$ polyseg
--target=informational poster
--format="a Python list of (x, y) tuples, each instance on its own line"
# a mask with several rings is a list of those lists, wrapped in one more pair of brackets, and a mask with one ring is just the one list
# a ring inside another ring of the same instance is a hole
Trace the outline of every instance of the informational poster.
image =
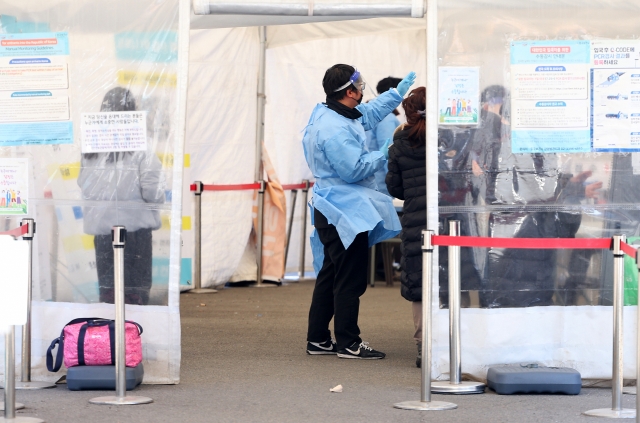
[(476, 125), (479, 121), (479, 68), (475, 67), (439, 67), (439, 125)]
[(0, 158), (0, 215), (26, 215), (28, 211), (28, 159), (24, 158)]
[(73, 127), (70, 117), (68, 58), (69, 54), (68, 34), (64, 32), (48, 33), (0, 34), (0, 146), (60, 144), (73, 143)]
[(592, 67), (591, 76), (592, 102), (592, 146), (594, 151), (607, 152), (621, 152), (640, 151), (640, 40), (600, 40), (591, 42), (591, 59)]
[(576, 41), (564, 40), (562, 41), (512, 41), (511, 46), (511, 96), (512, 152), (517, 153), (552, 153), (587, 152), (591, 150), (589, 76), (590, 42), (582, 40)]
[(83, 113), (81, 119), (82, 149), (82, 153), (105, 152), (132, 151), (147, 151), (147, 143), (146, 111), (123, 111), (121, 112), (113, 112)]

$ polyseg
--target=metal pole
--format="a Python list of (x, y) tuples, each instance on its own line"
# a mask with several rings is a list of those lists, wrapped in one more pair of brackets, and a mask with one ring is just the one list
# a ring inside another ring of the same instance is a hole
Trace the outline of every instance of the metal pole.
[(376, 267), (376, 243), (369, 248), (369, 275), (368, 273), (369, 279), (369, 283), (371, 287), (375, 287)]
[[(450, 346), (449, 350), (450, 360), (450, 380), (447, 382), (436, 382), (432, 384), (432, 391), (438, 393), (466, 394), (477, 393), (484, 393), (485, 384), (478, 382), (461, 382), (461, 342), (460, 305), (461, 293), (460, 268), (460, 246), (449, 246), (448, 250), (449, 302), (449, 334)], [(460, 236), (460, 221), (449, 221), (449, 236), (456, 237)]]
[(261, 184), (258, 193), (258, 209), (256, 234), (257, 236), (257, 258), (256, 256), (257, 268), (256, 283), (250, 286), (257, 288), (261, 288), (272, 287), (281, 285), (281, 282), (277, 281), (266, 281), (270, 283), (265, 283), (262, 276), (263, 270), (263, 242), (264, 236), (263, 232), (264, 224), (264, 204), (266, 185), (266, 181), (262, 180), (258, 182)]
[(28, 245), (28, 284), (27, 307), (27, 319), (25, 324), (22, 328), (21, 376), (21, 381), (16, 383), (15, 388), (19, 390), (27, 390), (53, 388), (57, 386), (53, 383), (47, 382), (31, 381), (31, 344), (32, 338), (31, 334), (32, 320), (32, 293), (33, 279), (32, 275), (33, 261), (33, 240), (35, 233), (35, 220), (27, 217), (21, 220), (21, 226), (27, 226), (27, 232), (21, 237)]
[(266, 59), (266, 26), (260, 26), (258, 30), (259, 34), (260, 48), (259, 52), (257, 98), (256, 133), (255, 157), (256, 159), (254, 180), (261, 185), (258, 194), (258, 210), (256, 234), (257, 236), (257, 272), (256, 283), (252, 287), (260, 288), (278, 286), (282, 282), (276, 282), (267, 284), (263, 283), (262, 270), (262, 264), (264, 208), (264, 193), (266, 186), (264, 179), (264, 171), (262, 159), (262, 152), (264, 136), (264, 122), (266, 98), (265, 91)]
[(11, 419), (15, 418), (15, 339), (15, 326), (10, 326), (5, 334), (5, 383), (4, 388), (5, 398), (5, 406), (4, 415), (6, 419)]
[(196, 189), (194, 193), (195, 204), (194, 209), (194, 230), (195, 242), (194, 265), (194, 288), (187, 292), (197, 294), (215, 293), (219, 291), (214, 289), (204, 288), (201, 287), (201, 257), (202, 253), (201, 242), (202, 226), (201, 222), (202, 210), (201, 200), (202, 198), (203, 184), (200, 180), (195, 182)]
[(16, 410), (24, 408), (24, 404), (15, 402), (15, 326), (9, 326), (5, 328), (5, 358), (4, 362), (5, 368), (4, 395), (4, 403), (0, 403), (0, 410), (4, 411), (4, 416), (0, 418), (0, 422), (23, 423), (40, 423), (45, 421), (43, 420), (30, 417), (16, 416)]
[[(285, 267), (287, 262), (290, 244), (292, 229), (295, 212), (295, 208), (297, 196), (297, 190), (291, 190), (291, 208), (288, 225), (287, 232), (287, 239), (285, 249)], [(290, 281), (297, 282), (297, 280), (292, 280)]]
[(305, 280), (305, 267), (306, 245), (307, 216), (308, 208), (308, 194), (310, 186), (309, 180), (302, 180), (305, 186), (302, 190), (304, 198), (303, 203), (303, 209), (301, 225), (300, 251), (299, 264), (299, 281)]
[[(461, 305), (460, 300), (461, 295), (460, 270), (460, 246), (452, 246), (448, 248), (449, 305), (450, 361), (450, 382), (454, 384), (460, 384), (461, 380), (461, 358), (460, 335), (461, 330), (460, 325), (460, 309)], [(460, 221), (449, 221), (449, 236), (460, 236)]]
[(144, 404), (154, 402), (151, 398), (136, 396), (126, 396), (126, 389), (125, 318), (124, 279), (124, 251), (126, 240), (126, 230), (124, 226), (114, 226), (112, 229), (112, 239), (114, 258), (114, 287), (116, 315), (115, 322), (115, 351), (116, 389), (116, 396), (97, 397), (88, 401), (93, 404), (108, 405), (127, 405)]
[(432, 343), (431, 310), (432, 304), (432, 272), (433, 248), (431, 240), (434, 231), (426, 230), (422, 232), (422, 302), (422, 353), (421, 376), (421, 396), (420, 401), (408, 401), (394, 404), (394, 408), (424, 411), (433, 411), (454, 409), (458, 406), (453, 403), (437, 401), (431, 401), (431, 389)]
[(626, 409), (622, 407), (623, 367), (623, 316), (624, 294), (624, 253), (621, 247), (621, 243), (626, 241), (626, 235), (613, 235), (613, 242), (614, 270), (613, 279), (613, 346), (612, 389), (612, 405), (611, 409), (596, 409), (583, 412), (584, 415), (597, 417), (620, 418), (634, 418), (636, 415), (636, 410), (632, 409)]

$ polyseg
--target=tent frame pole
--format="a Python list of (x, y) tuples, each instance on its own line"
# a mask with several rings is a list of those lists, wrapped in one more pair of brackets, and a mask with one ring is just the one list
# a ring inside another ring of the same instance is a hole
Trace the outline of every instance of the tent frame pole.
[(256, 283), (251, 286), (257, 288), (278, 286), (282, 282), (263, 283), (263, 243), (264, 221), (264, 201), (266, 185), (264, 178), (264, 171), (262, 159), (263, 155), (264, 124), (266, 97), (265, 92), (266, 60), (267, 26), (258, 27), (260, 43), (257, 95), (256, 134), (255, 156), (256, 158), (254, 180), (261, 185), (258, 191), (258, 208), (256, 234), (257, 244), (257, 249), (256, 258), (257, 268)]

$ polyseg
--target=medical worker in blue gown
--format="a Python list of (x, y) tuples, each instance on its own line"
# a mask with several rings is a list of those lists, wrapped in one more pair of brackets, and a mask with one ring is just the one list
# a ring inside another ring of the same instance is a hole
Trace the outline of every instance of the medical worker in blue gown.
[[(387, 139), (393, 139), (393, 135), (400, 122), (397, 117), (400, 113), (395, 109), (386, 116), (374, 127), (370, 130), (366, 130), (366, 144), (369, 151), (379, 151), (385, 143)], [(396, 88), (402, 79), (389, 76), (380, 80), (376, 86), (376, 90), (379, 95), (393, 88)], [(389, 195), (385, 181), (388, 170), (387, 163), (375, 173), (375, 178), (379, 191)]]
[[(309, 314), (307, 353), (312, 355), (335, 354), (342, 358), (365, 359), (382, 359), (386, 354), (375, 350), (362, 341), (358, 325), (359, 297), (366, 291), (368, 250), (369, 246), (395, 236), (400, 232), (401, 226), (390, 197), (379, 191), (374, 175), (387, 164), (389, 140), (377, 151), (368, 151), (365, 145), (365, 130), (371, 129), (398, 106), (415, 80), (415, 73), (411, 73), (395, 87), (366, 104), (361, 104), (365, 84), (358, 71), (350, 65), (337, 64), (327, 70), (322, 82), (327, 102), (316, 105), (304, 133), (303, 146), (306, 160), (315, 178), (311, 208), (315, 229), (311, 236), (311, 241), (317, 278)], [(334, 319), (335, 344), (332, 339), (328, 324)]]

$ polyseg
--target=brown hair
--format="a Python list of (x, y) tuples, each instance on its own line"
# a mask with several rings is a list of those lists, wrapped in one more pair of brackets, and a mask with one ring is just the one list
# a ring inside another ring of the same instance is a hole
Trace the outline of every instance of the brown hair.
[(426, 139), (426, 122), (425, 118), (426, 100), (426, 91), (425, 87), (418, 87), (410, 92), (408, 96), (402, 102), (402, 106), (405, 112), (407, 122), (403, 129), (409, 131), (408, 136), (411, 143), (414, 147), (425, 145)]

